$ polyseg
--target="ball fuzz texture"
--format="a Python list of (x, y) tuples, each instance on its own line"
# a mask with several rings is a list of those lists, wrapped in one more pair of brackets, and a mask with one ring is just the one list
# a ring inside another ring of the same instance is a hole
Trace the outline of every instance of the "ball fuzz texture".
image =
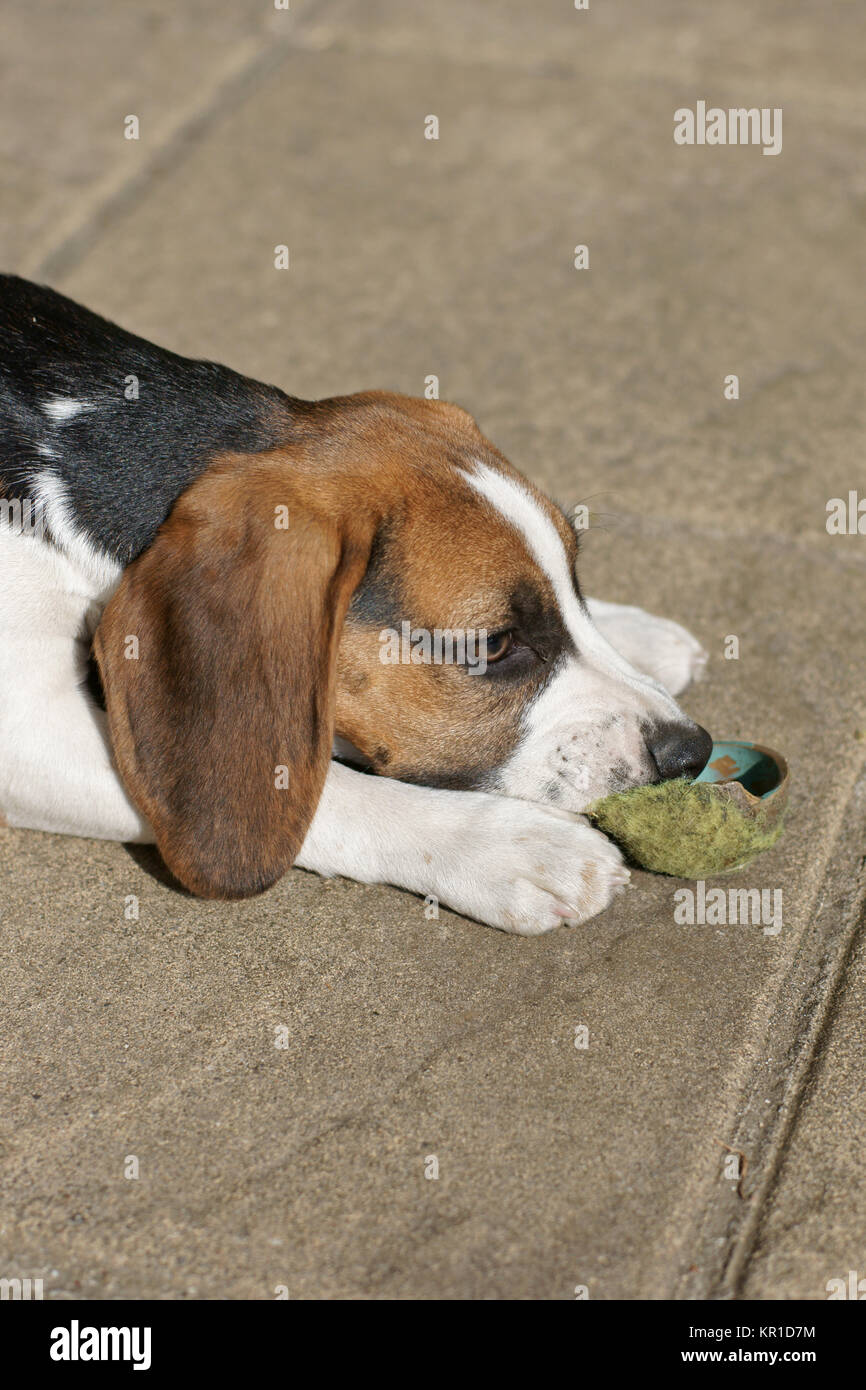
[(651, 871), (684, 878), (700, 879), (743, 866), (774, 844), (781, 834), (782, 825), (777, 806), (763, 808), (758, 800), (737, 795), (736, 785), (701, 782), (680, 778), (611, 795), (592, 804), (585, 813), (598, 828), (615, 840), (633, 863)]

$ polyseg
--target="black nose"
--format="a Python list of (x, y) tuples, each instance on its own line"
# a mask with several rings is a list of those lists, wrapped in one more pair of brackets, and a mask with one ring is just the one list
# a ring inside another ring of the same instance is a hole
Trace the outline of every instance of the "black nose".
[(666, 780), (681, 777), (694, 778), (700, 773), (709, 758), (712, 748), (712, 738), (706, 730), (698, 725), (667, 724), (655, 728), (647, 739), (647, 745), (662, 779)]

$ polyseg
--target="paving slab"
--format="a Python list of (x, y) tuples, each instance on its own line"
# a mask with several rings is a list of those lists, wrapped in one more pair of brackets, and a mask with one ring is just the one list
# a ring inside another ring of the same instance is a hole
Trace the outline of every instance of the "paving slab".
[[(617, 506), (698, 523), (826, 542), (826, 502), (857, 486), (853, 462), (866, 420), (855, 362), (863, 361), (862, 318), (852, 286), (864, 272), (856, 191), (860, 133), (856, 110), (828, 117), (808, 94), (792, 107), (800, 119), (780, 157), (766, 159), (755, 149), (684, 149), (673, 144), (671, 85), (624, 69), (615, 76), (583, 42), (570, 55), (583, 66), (541, 77), (509, 66), (468, 67), (436, 52), (400, 58), (348, 49), (295, 50), (232, 120), (230, 143), (218, 108), (195, 150), (195, 178), (185, 162), (157, 179), (150, 198), (114, 219), (109, 237), (64, 279), (70, 290), (124, 322), (134, 311), (144, 330), (185, 352), (204, 350), (303, 395), (329, 394), (378, 383), (419, 394), (433, 372), (443, 394), (472, 409), (506, 452), (549, 486), (578, 484), (602, 511)], [(651, 159), (633, 121), (643, 103), (657, 126)], [(863, 561), (859, 537), (839, 536), (833, 547)], [(423, 139), (424, 116), (438, 108), (440, 140)], [(573, 247), (589, 244), (590, 271), (573, 269)], [(740, 378), (740, 400), (725, 401), (723, 383), (730, 372)], [(289, 246), (290, 270), (274, 271), (274, 246)], [(304, 122), (287, 119), (287, 92), (303, 104)], [(324, 317), (341, 305), (343, 323)]]
[[(56, 286), (170, 348), (216, 358), (305, 396), (384, 386), (420, 394), (430, 372), (526, 471), (569, 503), (590, 498), (596, 521), (584, 541), (584, 588), (685, 621), (711, 651), (708, 677), (684, 702), (717, 735), (761, 738), (788, 755), (794, 778), (789, 824), (781, 844), (727, 886), (783, 890), (784, 925), (678, 926), (672, 880), (636, 873), (631, 889), (588, 926), (528, 943), (443, 913), (432, 924), (411, 895), (293, 872), (261, 899), (235, 904), (196, 903), (170, 886), (152, 851), (10, 831), (0, 834), (3, 1029), (11, 1107), (0, 1120), (4, 1191), (0, 1268), (44, 1279), (49, 1296), (270, 1298), (281, 1284), (295, 1297), (435, 1298), (612, 1298), (816, 1296), (865, 1231), (851, 1123), (839, 1155), (819, 1132), (833, 1114), (832, 1051), (812, 1070), (821, 1037), (838, 1035), (844, 1085), (855, 1085), (857, 975), (845, 973), (861, 919), (866, 705), (864, 538), (826, 533), (826, 499), (861, 485), (863, 337), (855, 294), (862, 254), (857, 85), (848, 6), (729, 6), (705, 19), (683, 4), (598, 6), (583, 16), (554, 5), (479, 7), (341, 3), (302, 14), (296, 36), (230, 100), (203, 102), (187, 137), (81, 237), (51, 242)], [(673, 109), (707, 94), (722, 102), (786, 105), (785, 151), (773, 160), (752, 149), (678, 150), (671, 139)], [(851, 1205), (812, 1200), (840, 1164), (860, 1195)], [(802, 1190), (809, 1213), (806, 1266), (788, 1217)], [(798, 1183), (798, 1134), (815, 1168), (811, 1188)], [(575, 242), (591, 244), (591, 271), (572, 269)], [(725, 372), (741, 374), (741, 400), (723, 400)], [(427, 114), (440, 115), (440, 140), (423, 140)], [(274, 270), (275, 245), (289, 245), (290, 270)], [(730, 1155), (742, 1154), (739, 1181), (725, 1175)], [(739, 637), (739, 659), (724, 659), (728, 636)]]
[[(0, 227), (0, 263), (32, 277), (53, 271), (89, 240), (98, 226), (160, 167), (173, 159), (193, 135), (202, 112), (229, 111), (244, 88), (303, 25), (303, 14), (280, 12), (259, 0), (140, 0), (130, 5), (98, 0), (66, 7), (51, 0), (13, 0), (4, 7), (0, 53), (0, 126), (4, 133), (0, 170), (7, 214)], [(139, 121), (138, 138), (126, 138), (126, 118), (132, 114)]]

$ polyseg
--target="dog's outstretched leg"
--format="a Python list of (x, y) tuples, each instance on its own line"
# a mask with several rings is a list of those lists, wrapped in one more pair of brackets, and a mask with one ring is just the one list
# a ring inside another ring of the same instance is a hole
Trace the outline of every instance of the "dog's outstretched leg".
[(385, 882), (428, 896), (474, 919), (516, 934), (536, 936), (564, 923), (583, 923), (606, 907), (630, 877), (617, 848), (581, 817), (535, 803), (478, 792), (432, 789), (362, 773), (332, 762), (325, 789), (296, 865), (330, 876), (341, 875), (364, 882)]
[(608, 642), (638, 670), (654, 678), (673, 696), (677, 696), (693, 681), (701, 678), (708, 660), (708, 654), (699, 643), (685, 628), (673, 621), (652, 615), (637, 607), (616, 604), (589, 598), (587, 604), (591, 617)]
[(91, 601), (80, 579), (63, 557), (41, 540), (0, 530), (0, 571), (3, 577), (0, 613), (0, 816), (11, 826), (117, 840), (153, 842), (152, 831), (127, 796), (111, 758), (106, 716), (93, 700), (86, 687), (89, 634), (86, 620)]
[(5, 750), (0, 769), (0, 812), (9, 826), (96, 838), (153, 843), (154, 833), (129, 799), (111, 762), (106, 717), (82, 687), (40, 693), (34, 706), (28, 709), (4, 697), (0, 718), (0, 745)]

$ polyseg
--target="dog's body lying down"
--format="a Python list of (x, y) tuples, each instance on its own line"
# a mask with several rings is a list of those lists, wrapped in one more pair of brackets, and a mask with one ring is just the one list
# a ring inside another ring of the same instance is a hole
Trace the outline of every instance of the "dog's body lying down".
[[(635, 609), (583, 600), (576, 581), (576, 536), (560, 510), (509, 465), (458, 406), (376, 392), (310, 403), (211, 365), (155, 349), (49, 290), (0, 276), (0, 593), (0, 812), (11, 826), (156, 844), (179, 881), (200, 896), (241, 897), (267, 889), (291, 866), (408, 888), (489, 924), (528, 935), (587, 919), (603, 908), (628, 877), (617, 849), (575, 812), (610, 791), (699, 770), (709, 753), (710, 737), (682, 713), (674, 699), (706, 658), (683, 628)], [(413, 631), (481, 634), (474, 662), (383, 661), (383, 635)], [(108, 714), (92, 698), (86, 679), (92, 638)]]

